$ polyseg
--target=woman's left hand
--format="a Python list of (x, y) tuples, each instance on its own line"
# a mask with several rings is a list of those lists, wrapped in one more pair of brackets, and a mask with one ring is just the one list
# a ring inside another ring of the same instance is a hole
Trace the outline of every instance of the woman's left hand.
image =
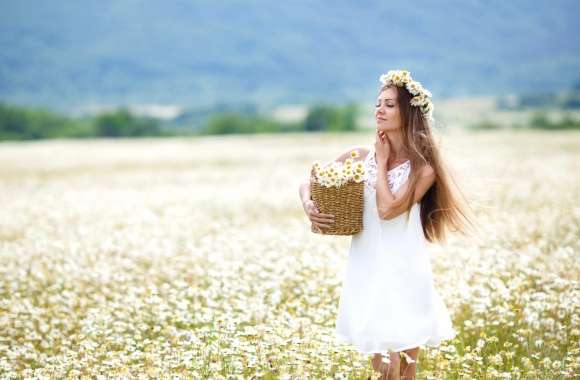
[(376, 140), (374, 145), (376, 154), (377, 164), (382, 164), (387, 165), (387, 161), (389, 157), (390, 153), (390, 142), (386, 133), (382, 131), (377, 130), (375, 136)]

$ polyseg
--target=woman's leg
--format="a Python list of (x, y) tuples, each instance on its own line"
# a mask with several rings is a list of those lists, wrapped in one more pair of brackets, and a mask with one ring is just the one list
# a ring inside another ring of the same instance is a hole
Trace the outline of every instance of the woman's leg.
[(398, 352), (391, 352), (389, 355), (390, 364), (383, 363), (382, 353), (375, 353), (372, 360), (373, 369), (378, 372), (382, 373), (381, 380), (400, 380), (400, 364), (401, 360)]
[(375, 353), (372, 358), (371, 360), (372, 366), (375, 371), (380, 371), (382, 362), (382, 354), (380, 353)]
[(402, 354), (400, 369), (401, 380), (414, 380), (416, 377), (416, 363), (419, 352), (419, 347), (403, 351), (407, 354), (407, 355), (411, 357), (414, 362), (409, 364)]

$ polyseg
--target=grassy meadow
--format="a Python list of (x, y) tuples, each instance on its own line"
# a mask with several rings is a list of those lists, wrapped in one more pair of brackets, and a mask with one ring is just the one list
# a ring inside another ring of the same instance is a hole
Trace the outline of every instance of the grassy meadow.
[[(329, 161), (353, 145), (373, 143), (373, 132), (337, 134), (294, 134), (156, 139), (17, 142), (0, 143), (0, 379), (104, 379), (113, 378), (206, 379), (375, 379), (369, 357), (333, 341), (332, 334), (350, 237), (322, 236), (311, 233), (297, 190), (314, 160)], [(479, 237), (450, 235), (447, 245), (431, 245), (435, 283), (450, 311), (458, 336), (436, 348), (422, 347), (418, 360), (418, 379), (580, 379), (580, 206), (580, 132), (483, 131), (471, 133), (451, 130), (440, 136), (443, 153), (476, 214), (482, 231)]]

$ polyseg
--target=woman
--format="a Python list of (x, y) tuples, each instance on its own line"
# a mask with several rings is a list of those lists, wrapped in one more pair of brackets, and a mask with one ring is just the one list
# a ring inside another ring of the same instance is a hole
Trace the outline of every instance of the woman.
[[(335, 161), (342, 162), (349, 157), (353, 149), (359, 151), (367, 172), (364, 189), (363, 229), (352, 237), (339, 305), (335, 334), (338, 340), (352, 344), (360, 352), (374, 354), (371, 360), (374, 370), (379, 371), (388, 379), (415, 379), (416, 363), (421, 345), (437, 346), (442, 341), (456, 336), (448, 311), (434, 287), (427, 242), (445, 241), (445, 229), (464, 232), (472, 225), (465, 208), (451, 188), (451, 181), (432, 136), (430, 124), (433, 108), (430, 92), (412, 79), (409, 72), (404, 70), (392, 70), (380, 77), (382, 83), (375, 107), (376, 129), (374, 147), (354, 147), (341, 154)], [(300, 194), (305, 212), (312, 223), (323, 233), (333, 221), (333, 215), (320, 213), (310, 196), (309, 181), (300, 186)], [(381, 351), (391, 351), (385, 365)]]

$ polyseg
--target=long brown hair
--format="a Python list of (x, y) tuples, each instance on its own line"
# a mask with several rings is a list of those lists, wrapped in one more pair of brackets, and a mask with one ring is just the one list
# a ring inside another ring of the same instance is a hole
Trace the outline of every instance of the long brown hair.
[[(412, 96), (406, 88), (390, 85), (397, 88), (398, 100), (401, 115), (402, 125), (401, 132), (404, 146), (408, 147), (411, 170), (409, 177), (409, 189), (404, 196), (407, 201), (405, 209), (410, 210), (414, 203), (415, 187), (420, 175), (420, 169), (427, 163), (433, 168), (436, 176), (435, 181), (420, 200), (420, 214), (424, 236), (428, 242), (446, 242), (446, 230), (466, 234), (474, 225), (472, 221), (473, 217), (468, 209), (469, 205), (445, 164), (432, 132), (431, 125), (419, 108), (410, 104)], [(383, 91), (390, 86), (382, 86), (379, 91), (379, 95)], [(410, 212), (406, 214), (408, 220)]]

